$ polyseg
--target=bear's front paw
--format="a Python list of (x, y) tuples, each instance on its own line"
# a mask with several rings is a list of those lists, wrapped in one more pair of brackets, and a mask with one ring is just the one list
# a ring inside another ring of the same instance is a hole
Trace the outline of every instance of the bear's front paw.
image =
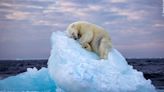
[(91, 46), (88, 44), (84, 45), (82, 45), (82, 48), (84, 48), (89, 51), (92, 51)]

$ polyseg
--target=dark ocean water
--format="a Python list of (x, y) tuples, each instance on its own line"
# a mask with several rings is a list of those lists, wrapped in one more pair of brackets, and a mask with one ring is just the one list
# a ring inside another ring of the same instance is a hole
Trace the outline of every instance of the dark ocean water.
[[(138, 71), (142, 71), (144, 73), (144, 77), (147, 79), (153, 80), (152, 81), (152, 85), (153, 83), (158, 90), (159, 88), (159, 92), (164, 92), (164, 59), (162, 58), (160, 59), (127, 59), (128, 63), (133, 66), (133, 68), (137, 69)], [(43, 60), (0, 60), (0, 79), (2, 79), (6, 78), (10, 76), (16, 75), (20, 73), (24, 72), (28, 69), (26, 68), (30, 68), (37, 67), (35, 68), (40, 69), (42, 67), (47, 67), (47, 61), (49, 60), (45, 59), (41, 59)]]

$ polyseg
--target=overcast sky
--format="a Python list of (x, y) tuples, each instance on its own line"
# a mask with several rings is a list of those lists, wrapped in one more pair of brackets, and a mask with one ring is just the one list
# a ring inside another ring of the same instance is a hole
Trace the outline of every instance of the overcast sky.
[(29, 59), (48, 58), (50, 54), (51, 45), (50, 40), (51, 33), (55, 31), (65, 31), (66, 27), (71, 23), (75, 21), (82, 20), (88, 21), (104, 27), (110, 34), (115, 48), (119, 50), (123, 55), (123, 56), (131, 58), (164, 57), (164, 16), (162, 16), (162, 0), (0, 0), (0, 59)]

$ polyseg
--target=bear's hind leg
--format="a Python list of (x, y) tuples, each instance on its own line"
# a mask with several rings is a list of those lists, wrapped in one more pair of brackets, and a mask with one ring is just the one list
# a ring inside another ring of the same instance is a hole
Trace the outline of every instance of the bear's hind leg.
[(104, 38), (103, 38), (100, 43), (99, 50), (99, 54), (101, 59), (107, 59), (108, 58), (108, 54), (109, 50), (108, 41)]

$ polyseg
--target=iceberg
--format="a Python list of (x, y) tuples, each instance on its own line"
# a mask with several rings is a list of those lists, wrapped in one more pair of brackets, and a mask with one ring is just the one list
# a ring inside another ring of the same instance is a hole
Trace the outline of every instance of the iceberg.
[(108, 60), (99, 59), (99, 56), (93, 52), (88, 51), (82, 48), (78, 41), (72, 39), (68, 37), (67, 37), (66, 33), (62, 32), (54, 32), (51, 37), (51, 41), (52, 45), (51, 54), (48, 61), (48, 68), (43, 68), (39, 70), (35, 68), (28, 68), (27, 71), (18, 75), (9, 77), (0, 81), (0, 91), (5, 92), (9, 91), (16, 92), (22, 92), (28, 91), (43, 92), (156, 92), (155, 87), (151, 84), (151, 80), (147, 80), (143, 77), (143, 73), (136, 70), (131, 66), (127, 64), (127, 62), (124, 57), (120, 54), (120, 52), (113, 48), (112, 49), (108, 56)]
[(51, 42), (52, 40), (52, 46), (51, 55), (48, 62), (48, 68), (50, 76), (55, 82), (57, 87), (57, 91), (60, 92), (155, 92), (155, 87), (152, 85), (150, 80), (146, 80), (143, 76), (143, 73), (136, 70), (131, 66), (127, 64), (127, 62), (125, 59), (116, 49), (112, 48), (111, 52), (108, 55), (108, 60), (99, 59), (99, 58), (94, 52), (90, 52), (82, 48), (80, 44), (75, 40), (68, 37), (65, 33), (61, 32), (54, 32), (52, 35)]

